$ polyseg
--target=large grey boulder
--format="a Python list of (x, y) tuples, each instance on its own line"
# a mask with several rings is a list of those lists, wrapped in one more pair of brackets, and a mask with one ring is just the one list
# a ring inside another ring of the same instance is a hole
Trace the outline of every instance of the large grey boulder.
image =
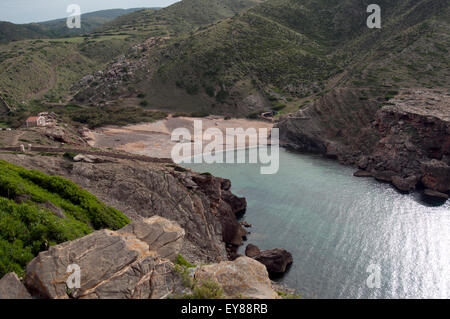
[(139, 239), (148, 244), (150, 250), (155, 251), (159, 257), (165, 258), (174, 261), (179, 253), (183, 245), (183, 240), (186, 232), (176, 223), (159, 216), (154, 216), (152, 217), (131, 223), (120, 230), (119, 233), (126, 234), (131, 234), (135, 236)]
[(0, 279), (0, 299), (31, 299), (31, 295), (28, 292), (25, 287), (21, 282), (17, 275), (14, 273), (8, 273)]
[[(44, 298), (100, 298), (117, 299), (131, 298), (135, 299), (148, 298), (163, 298), (172, 293), (179, 279), (174, 270), (174, 266), (169, 260), (159, 257), (156, 253), (149, 250), (149, 245), (132, 235), (106, 230), (101, 230), (79, 239), (51, 247), (48, 251), (42, 252), (28, 264), (26, 271), (25, 284), (33, 296)], [(67, 282), (72, 273), (68, 272), (68, 266), (74, 264), (80, 267), (80, 288), (69, 289)]]
[(234, 298), (240, 297), (258, 299), (275, 299), (279, 298), (277, 293), (273, 289), (265, 266), (255, 260), (248, 257), (240, 257), (233, 261), (228, 261), (199, 267), (195, 272), (194, 276), (197, 281), (201, 282), (207, 280), (213, 280), (222, 287), (225, 297)]
[(265, 250), (261, 252), (258, 256), (254, 257), (256, 260), (265, 265), (269, 273), (274, 274), (279, 274), (284, 273), (289, 265), (293, 263), (293, 259), (292, 254), (285, 250), (277, 248), (278, 249)]

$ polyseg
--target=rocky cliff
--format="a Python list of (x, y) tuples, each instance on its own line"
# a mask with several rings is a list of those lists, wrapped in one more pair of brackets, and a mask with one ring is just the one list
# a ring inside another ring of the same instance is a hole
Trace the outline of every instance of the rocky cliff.
[(297, 113), (281, 118), (278, 124), (282, 145), (302, 151), (320, 152), (345, 164), (358, 166), (362, 170), (357, 176), (373, 176), (378, 180), (392, 182), (400, 191), (411, 191), (419, 184), (444, 196), (450, 194), (450, 93), (446, 91), (419, 89), (413, 89), (388, 93), (384, 99), (376, 98), (377, 95), (365, 90), (339, 89), (331, 92)]
[(239, 198), (230, 192), (231, 184), (229, 180), (192, 172), (170, 164), (149, 163), (136, 160), (125, 160), (114, 158), (100, 158), (99, 163), (75, 162), (63, 156), (34, 156), (3, 153), (0, 158), (29, 169), (36, 169), (51, 175), (66, 177), (96, 196), (106, 204), (118, 209), (128, 216), (132, 221), (137, 221), (154, 216), (160, 216), (176, 222), (187, 232), (183, 245), (183, 253), (192, 263), (207, 263), (224, 261), (230, 257), (234, 258), (237, 246), (241, 245), (246, 232), (237, 221), (236, 214), (245, 210), (246, 202), (244, 198)]
[(0, 298), (85, 299), (160, 299), (181, 296), (188, 296), (189, 292), (199, 293), (196, 287), (202, 287), (202, 297), (207, 297), (209, 286), (218, 291), (216, 297), (232, 298), (243, 297), (256, 299), (279, 298), (273, 288), (266, 269), (264, 265), (247, 257), (241, 257), (233, 261), (229, 261), (197, 267), (193, 272), (187, 273), (183, 265), (179, 264), (178, 257), (183, 245), (185, 231), (177, 223), (157, 216), (130, 223), (119, 231), (100, 230), (81, 238), (50, 247), (47, 251), (42, 251), (27, 266), (23, 284), (14, 272), (6, 275), (0, 280)]

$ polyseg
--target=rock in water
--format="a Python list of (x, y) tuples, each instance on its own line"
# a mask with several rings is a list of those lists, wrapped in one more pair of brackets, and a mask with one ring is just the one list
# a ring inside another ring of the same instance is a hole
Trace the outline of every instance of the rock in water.
[(367, 171), (363, 170), (359, 170), (353, 174), (355, 175), (353, 176), (358, 177), (373, 177), (373, 174)]
[(399, 190), (403, 192), (409, 192), (414, 190), (419, 179), (415, 176), (411, 176), (407, 178), (403, 178), (398, 176), (393, 176), (392, 178), (392, 182), (395, 187)]
[[(158, 257), (155, 252), (151, 252), (148, 245), (134, 236), (107, 230), (101, 230), (79, 239), (51, 247), (48, 251), (42, 252), (27, 265), (25, 281), (26, 286), (33, 296), (44, 298), (78, 298), (121, 299), (130, 298), (135, 299), (162, 298), (172, 293), (174, 286), (179, 279), (174, 270), (174, 265), (169, 260)], [(69, 291), (66, 282), (72, 274), (67, 272), (67, 267), (72, 264), (80, 266), (80, 288)]]
[(127, 233), (132, 234), (149, 245), (149, 249), (157, 252), (158, 256), (164, 258), (174, 261), (179, 253), (183, 245), (183, 239), (185, 235), (185, 231), (176, 223), (159, 216), (153, 216), (153, 217), (132, 223), (119, 230), (119, 233), (125, 234)]
[(435, 159), (427, 162), (423, 162), (421, 168), (423, 173), (422, 182), (427, 188), (443, 193), (450, 191), (450, 166), (443, 162)]
[(283, 249), (277, 249), (279, 248), (275, 249), (262, 251), (259, 255), (255, 257), (256, 260), (265, 265), (269, 273), (277, 274), (284, 273), (286, 270), (288, 265), (292, 264), (293, 260), (291, 253)]
[(260, 254), (260, 250), (257, 246), (252, 244), (248, 244), (245, 251), (245, 255), (251, 258), (253, 258), (259, 255)]
[(25, 287), (21, 282), (17, 275), (14, 273), (7, 273), (0, 281), (0, 299), (31, 299), (31, 295), (28, 292)]
[(450, 198), (449, 197), (449, 195), (436, 191), (428, 189), (427, 188), (424, 192), (425, 195), (435, 198), (446, 199)]
[(240, 257), (233, 261), (228, 261), (210, 265), (198, 267), (194, 275), (195, 279), (201, 282), (209, 279), (218, 283), (222, 288), (226, 297), (234, 298), (241, 297), (259, 299), (275, 299), (279, 298), (277, 293), (273, 289), (265, 266), (258, 262), (248, 257)]

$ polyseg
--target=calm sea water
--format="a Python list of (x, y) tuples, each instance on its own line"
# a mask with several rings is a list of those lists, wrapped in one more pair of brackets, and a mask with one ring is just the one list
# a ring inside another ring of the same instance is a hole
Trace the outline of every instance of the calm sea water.
[[(257, 244), (261, 249), (284, 248), (292, 253), (295, 261), (287, 273), (278, 280), (295, 289), (305, 298), (450, 298), (450, 203), (425, 203), (420, 194), (402, 195), (388, 185), (371, 180), (353, 177), (354, 170), (318, 156), (293, 153), (280, 149), (280, 169), (277, 175), (261, 175), (257, 164), (184, 164), (200, 172), (209, 172), (215, 175), (231, 179), (234, 193), (247, 198), (248, 210), (243, 218), (253, 225), (247, 243)], [(366, 281), (372, 272), (367, 272), (369, 265), (380, 270), (380, 288), (369, 288)]]

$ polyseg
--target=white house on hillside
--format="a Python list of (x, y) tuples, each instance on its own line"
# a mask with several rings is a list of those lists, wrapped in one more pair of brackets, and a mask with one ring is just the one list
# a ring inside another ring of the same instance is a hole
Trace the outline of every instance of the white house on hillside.
[(45, 117), (41, 116), (32, 116), (28, 118), (27, 118), (26, 122), (26, 126), (29, 127), (33, 127), (46, 126), (46, 121)]

